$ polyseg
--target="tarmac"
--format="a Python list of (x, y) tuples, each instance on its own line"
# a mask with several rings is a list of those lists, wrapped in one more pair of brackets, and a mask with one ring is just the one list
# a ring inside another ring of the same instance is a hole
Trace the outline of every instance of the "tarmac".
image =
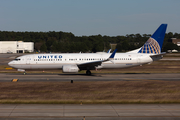
[(3, 119), (13, 120), (20, 119), (54, 119), (71, 120), (69, 119), (78, 120), (92, 120), (96, 119), (101, 120), (99, 119), (108, 120), (131, 119), (139, 120), (140, 119), (144, 119), (148, 120), (153, 119), (164, 119), (169, 120), (180, 119), (180, 104), (84, 104), (80, 105), (74, 104), (0, 104), (0, 120)]
[(129, 74), (131, 73), (123, 74), (125, 73), (117, 74), (97, 74), (95, 73), (90, 76), (83, 74), (60, 74), (42, 73), (29, 73), (25, 75), (22, 73), (0, 73), (0, 82), (9, 82), (13, 80), (14, 79), (18, 79), (19, 82), (31, 81), (35, 82), (36, 81), (72, 81), (70, 80), (77, 81), (135, 81), (133, 80), (139, 81), (144, 80), (142, 81), (149, 80), (153, 80), (170, 81), (180, 81), (180, 73), (170, 73), (168, 74), (166, 73), (162, 74), (164, 73), (159, 74), (159, 73), (154, 74), (150, 73), (145, 74), (141, 73)]

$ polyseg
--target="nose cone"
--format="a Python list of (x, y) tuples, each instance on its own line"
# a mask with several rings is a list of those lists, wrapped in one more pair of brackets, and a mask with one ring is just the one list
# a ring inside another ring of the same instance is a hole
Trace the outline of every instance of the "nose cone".
[(12, 64), (13, 66), (13, 61), (11, 61), (7, 64), (12, 67), (13, 67)]

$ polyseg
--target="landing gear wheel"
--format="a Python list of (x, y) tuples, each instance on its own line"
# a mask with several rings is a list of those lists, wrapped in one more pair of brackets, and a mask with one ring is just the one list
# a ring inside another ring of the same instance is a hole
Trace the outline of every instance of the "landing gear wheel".
[(86, 75), (91, 75), (91, 71), (89, 70), (87, 70), (86, 73)]

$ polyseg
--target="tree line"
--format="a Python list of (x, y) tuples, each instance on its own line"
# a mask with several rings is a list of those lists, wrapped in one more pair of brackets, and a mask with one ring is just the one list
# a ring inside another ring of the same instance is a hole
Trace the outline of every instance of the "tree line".
[[(60, 31), (60, 32), (51, 31), (47, 32), (24, 32), (4, 31), (0, 31), (0, 41), (19, 41), (30, 42), (34, 42), (34, 47), (35, 51), (48, 52), (60, 52), (64, 53), (83, 52), (99, 52), (106, 51), (112, 47), (110, 44), (117, 44), (116, 47), (118, 50), (118, 52), (124, 52), (136, 49), (141, 47), (148, 39), (151, 35), (152, 34), (144, 34), (142, 35), (138, 33), (139, 34), (128, 34), (125, 36), (103, 36), (99, 34), (100, 35), (84, 36), (76, 36), (72, 33), (64, 32)], [(171, 38), (175, 38), (180, 39), (180, 34), (176, 33), (168, 32), (170, 33), (166, 33), (163, 46), (162, 51), (172, 50), (173, 49), (180, 50), (179, 47), (171, 42)]]

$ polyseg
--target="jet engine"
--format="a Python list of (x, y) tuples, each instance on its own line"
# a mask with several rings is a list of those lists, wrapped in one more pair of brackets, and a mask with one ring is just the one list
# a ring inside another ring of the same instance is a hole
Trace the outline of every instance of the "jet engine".
[(63, 65), (62, 69), (64, 73), (65, 72), (78, 72), (79, 70), (78, 66), (76, 65)]

